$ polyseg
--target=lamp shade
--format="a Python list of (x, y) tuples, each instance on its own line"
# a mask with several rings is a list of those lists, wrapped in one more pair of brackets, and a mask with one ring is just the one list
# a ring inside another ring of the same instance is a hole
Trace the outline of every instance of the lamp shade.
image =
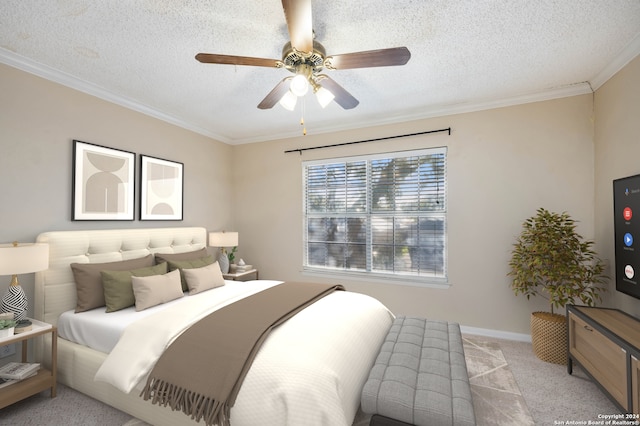
[(234, 247), (238, 245), (238, 232), (210, 232), (209, 235), (209, 246), (216, 247)]
[(49, 252), (49, 248), (48, 244), (35, 243), (33, 244), (0, 244), (0, 275), (14, 275), (27, 273), (31, 273), (44, 270), (48, 268)]

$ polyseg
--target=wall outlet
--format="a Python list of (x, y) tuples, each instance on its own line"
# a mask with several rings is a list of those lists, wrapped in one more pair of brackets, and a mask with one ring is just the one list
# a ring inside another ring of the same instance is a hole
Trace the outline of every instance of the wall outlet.
[(0, 358), (4, 358), (15, 354), (16, 352), (15, 344), (11, 344), (0, 347)]

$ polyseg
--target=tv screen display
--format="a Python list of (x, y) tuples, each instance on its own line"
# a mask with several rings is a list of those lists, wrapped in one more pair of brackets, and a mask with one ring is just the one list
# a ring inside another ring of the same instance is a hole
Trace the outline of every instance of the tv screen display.
[(615, 259), (616, 290), (640, 299), (640, 286), (639, 282), (640, 276), (640, 175), (613, 180), (614, 210)]

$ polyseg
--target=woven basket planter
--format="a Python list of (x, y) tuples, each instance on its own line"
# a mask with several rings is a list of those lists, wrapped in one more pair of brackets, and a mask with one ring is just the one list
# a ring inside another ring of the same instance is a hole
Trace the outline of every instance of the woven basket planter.
[(534, 354), (540, 359), (546, 362), (563, 365), (567, 365), (567, 325), (565, 316), (546, 312), (533, 312), (531, 315), (531, 327), (532, 343)]

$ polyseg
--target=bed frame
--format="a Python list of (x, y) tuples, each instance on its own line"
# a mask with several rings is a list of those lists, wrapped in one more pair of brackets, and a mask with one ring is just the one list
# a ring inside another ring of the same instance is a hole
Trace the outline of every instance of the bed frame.
[[(96, 263), (126, 260), (145, 256), (151, 253), (179, 253), (197, 250), (206, 246), (207, 229), (198, 227), (186, 227), (182, 228), (164, 228), (45, 232), (37, 237), (37, 242), (49, 244), (49, 269), (36, 273), (34, 315), (36, 319), (55, 325), (60, 314), (66, 311), (74, 309), (76, 305), (76, 292), (74, 278), (70, 267), (70, 263)], [(136, 391), (126, 394), (105, 383), (93, 382), (94, 375), (106, 357), (104, 353), (58, 338), (57, 375), (59, 382), (153, 425), (163, 426), (186, 425), (201, 425), (178, 411), (173, 411), (169, 408), (155, 405), (139, 397)], [(47, 364), (51, 363), (41, 344), (37, 355)]]

